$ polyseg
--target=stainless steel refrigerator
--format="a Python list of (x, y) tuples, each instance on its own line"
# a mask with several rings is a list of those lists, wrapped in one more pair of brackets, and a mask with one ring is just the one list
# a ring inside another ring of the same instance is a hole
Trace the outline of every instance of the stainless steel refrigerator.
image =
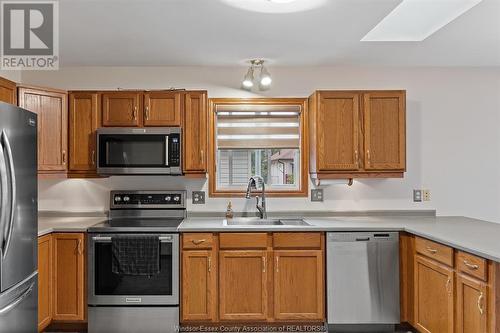
[(19, 333), (37, 332), (37, 297), (38, 293), (37, 260), (37, 118), (36, 114), (0, 101), (0, 332)]

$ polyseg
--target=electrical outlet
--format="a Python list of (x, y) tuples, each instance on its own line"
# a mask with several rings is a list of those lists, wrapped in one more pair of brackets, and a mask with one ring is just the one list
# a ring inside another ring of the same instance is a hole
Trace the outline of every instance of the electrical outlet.
[(203, 191), (193, 191), (192, 194), (192, 204), (205, 204), (205, 192)]
[(413, 201), (416, 202), (422, 202), (422, 190), (416, 189), (414, 189), (413, 192)]
[(429, 201), (431, 200), (430, 195), (430, 190), (426, 189), (424, 190), (422, 190), (423, 201)]
[(311, 192), (311, 201), (314, 202), (323, 202), (323, 189), (312, 189)]

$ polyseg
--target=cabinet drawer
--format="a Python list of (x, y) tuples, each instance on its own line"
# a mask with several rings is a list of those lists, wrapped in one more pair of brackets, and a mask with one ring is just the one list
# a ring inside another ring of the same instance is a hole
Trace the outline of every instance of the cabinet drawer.
[(258, 248), (267, 248), (267, 233), (222, 233), (219, 235), (220, 245), (220, 249), (237, 248), (249, 248), (253, 249)]
[(416, 252), (442, 263), (451, 267), (453, 266), (453, 249), (449, 247), (426, 239), (417, 237), (415, 242)]
[(183, 237), (182, 248), (185, 249), (209, 249), (213, 247), (213, 235), (210, 233), (186, 233), (181, 237)]
[(321, 249), (321, 233), (302, 233), (289, 232), (285, 233), (273, 233), (273, 248), (288, 248), (299, 249), (308, 248), (306, 249), (314, 248)]
[(456, 260), (457, 270), (464, 273), (482, 280), (487, 282), (487, 260), (465, 252), (459, 251), (456, 256)]

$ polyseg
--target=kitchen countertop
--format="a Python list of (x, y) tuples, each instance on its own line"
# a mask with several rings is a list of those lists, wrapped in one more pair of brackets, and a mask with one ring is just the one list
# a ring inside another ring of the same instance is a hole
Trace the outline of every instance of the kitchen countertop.
[(223, 218), (187, 218), (179, 227), (179, 232), (211, 232), (230, 231), (234, 232), (253, 231), (323, 231), (338, 232), (361, 231), (403, 231), (436, 241), (467, 252), (495, 261), (500, 262), (500, 224), (465, 217), (453, 216), (442, 217), (428, 216), (415, 217), (407, 216), (377, 216), (375, 217), (339, 217), (303, 218), (311, 226), (228, 226), (223, 224)]
[[(191, 217), (184, 220), (178, 228), (178, 232), (252, 232), (263, 231), (267, 232), (290, 231), (315, 231), (338, 232), (361, 231), (403, 231), (436, 241), (467, 252), (495, 261), (500, 262), (500, 224), (465, 217), (455, 216), (438, 217), (434, 216), (337, 216), (333, 217), (304, 217), (305, 221), (311, 225), (307, 226), (278, 226), (262, 225), (228, 226), (223, 223), (224, 218), (214, 217), (207, 218), (199, 217)], [(38, 237), (53, 232), (86, 232), (87, 228), (106, 220), (106, 216), (40, 216), (38, 226)]]
[(89, 216), (85, 217), (67, 216), (62, 216), (58, 217), (52, 216), (44, 216), (38, 218), (38, 236), (42, 236), (49, 233), (56, 232), (86, 232), (88, 228), (101, 222), (107, 219), (103, 216)]

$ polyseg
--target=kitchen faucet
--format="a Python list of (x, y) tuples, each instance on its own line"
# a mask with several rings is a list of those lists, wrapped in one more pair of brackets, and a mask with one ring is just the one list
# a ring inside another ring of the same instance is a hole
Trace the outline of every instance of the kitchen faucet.
[(251, 177), (250, 176), (248, 183), (246, 194), (246, 199), (250, 199), (251, 195), (252, 189), (257, 189), (257, 185), (259, 182), (262, 184), (262, 188), (261, 192), (262, 196), (261, 205), (259, 205), (259, 196), (256, 196), (256, 207), (259, 212), (260, 218), (263, 219), (267, 219), (266, 203), (265, 198), (265, 184), (264, 180), (261, 176), (255, 175)]

